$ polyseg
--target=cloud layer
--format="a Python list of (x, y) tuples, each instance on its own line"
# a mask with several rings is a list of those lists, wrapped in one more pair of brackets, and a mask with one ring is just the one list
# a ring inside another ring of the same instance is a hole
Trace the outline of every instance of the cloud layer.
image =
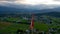
[(0, 0), (0, 4), (2, 2), (12, 3), (23, 4), (32, 4), (30, 5), (37, 4), (35, 5), (40, 4), (60, 4), (60, 0)]
[(1, 1), (18, 1), (16, 0), (0, 0)]
[(53, 0), (56, 1), (60, 2), (60, 0)]
[[(21, 7), (21, 8), (27, 8), (27, 9), (37, 9), (37, 10), (40, 10), (40, 9), (48, 9), (49, 8), (49, 9), (56, 8), (56, 7), (60, 7), (60, 2), (58, 0), (56, 1), (55, 0), (46, 0), (46, 1), (45, 0), (36, 0), (34, 1), (34, 0), (33, 1), (31, 0), (28, 1), (27, 0), (25, 1), (25, 0), (0, 0), (0, 5), (2, 5), (2, 6), (7, 6), (8, 7), (20, 8)], [(31, 5), (34, 4), (36, 2), (37, 4), (36, 5)], [(31, 1), (33, 2), (31, 3)], [(37, 2), (36, 1), (37, 1)], [(38, 3), (37, 3), (38, 2)]]

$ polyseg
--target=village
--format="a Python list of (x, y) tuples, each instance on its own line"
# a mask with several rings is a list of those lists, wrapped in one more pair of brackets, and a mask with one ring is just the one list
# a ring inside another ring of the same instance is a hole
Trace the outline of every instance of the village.
[[(34, 22), (38, 22), (38, 24), (34, 24), (33, 29), (30, 29), (29, 27), (30, 27), (30, 26), (28, 26), (28, 28), (27, 29), (23, 30), (25, 28), (23, 27), (23, 29), (22, 30), (18, 28), (18, 29), (15, 31), (16, 34), (60, 34), (60, 26), (59, 23), (54, 23), (54, 19), (52, 17), (49, 17), (49, 16), (44, 16), (44, 15), (39, 17), (38, 16), (34, 16)], [(16, 23), (17, 24), (18, 23), (18, 24), (26, 24), (26, 25), (30, 25), (31, 24), (31, 20), (32, 18), (29, 18), (25, 16), (24, 17), (23, 16), (19, 18), (15, 18), (10, 16), (10, 17), (9, 16), (8, 17), (0, 17), (0, 20), (2, 24), (2, 21), (4, 21), (4, 22)], [(45, 25), (46, 24), (47, 25), (46, 27), (47, 27), (47, 29), (46, 28), (44, 28), (44, 26), (43, 25), (42, 26), (40, 26), (38, 24), (44, 24)], [(46, 29), (45, 31), (40, 29), (39, 29), (39, 27), (43, 27), (42, 29)], [(37, 25), (38, 25), (38, 28), (36, 28), (34, 27), (36, 25), (36, 27), (37, 27)], [(21, 26), (22, 27), (22, 25)], [(31, 26), (32, 27), (32, 26)], [(33, 32), (33, 33), (32, 33)]]

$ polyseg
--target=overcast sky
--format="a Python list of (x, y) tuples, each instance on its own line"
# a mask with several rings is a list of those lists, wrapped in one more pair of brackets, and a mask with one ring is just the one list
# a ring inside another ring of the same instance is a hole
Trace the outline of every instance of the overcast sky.
[(33, 5), (42, 4), (59, 4), (60, 6), (60, 0), (0, 0), (0, 4), (2, 2), (8, 2), (6, 3), (11, 2), (9, 3), (14, 3), (21, 4), (19, 3), (24, 4), (29, 4)]
[[(37, 9), (44, 7), (42, 8), (47, 8), (45, 7), (49, 8), (53, 8), (59, 6), (60, 6), (60, 0), (0, 0), (0, 5), (6, 5), (6, 6), (10, 4), (14, 5), (18, 5), (17, 6), (22, 4), (25, 5), (30, 5), (35, 7), (33, 8), (39, 8)], [(45, 5), (41, 7), (41, 4), (43, 4)], [(26, 9), (26, 6), (25, 7)]]

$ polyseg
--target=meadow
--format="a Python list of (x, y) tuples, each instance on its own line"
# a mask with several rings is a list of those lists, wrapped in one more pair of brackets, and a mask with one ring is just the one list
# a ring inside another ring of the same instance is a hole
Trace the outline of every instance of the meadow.
[[(18, 21), (19, 19), (20, 18), (8, 18), (5, 20), (9, 20), (7, 22), (5, 21), (0, 21), (0, 34), (16, 34), (17, 30), (20, 29), (24, 31), (25, 31), (27, 28), (28, 30), (30, 25), (26, 24), (16, 23), (18, 22), (14, 23), (9, 21)], [(59, 22), (60, 18), (52, 18), (52, 22), (54, 23), (50, 24), (47, 24), (39, 22), (35, 21), (37, 22), (34, 22), (34, 27), (35, 29), (39, 29), (41, 31), (48, 31), (49, 28), (60, 28), (60, 24), (59, 24), (60, 20)], [(23, 23), (28, 21), (25, 20), (23, 19), (20, 19)], [(59, 25), (57, 25), (58, 23)], [(56, 23), (57, 23), (57, 24), (56, 25)]]

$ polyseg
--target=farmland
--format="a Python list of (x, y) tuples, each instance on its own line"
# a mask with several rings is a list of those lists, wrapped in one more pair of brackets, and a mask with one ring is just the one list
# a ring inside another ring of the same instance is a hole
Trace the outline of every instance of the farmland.
[[(13, 17), (2, 18), (2, 21), (0, 16), (0, 33), (3, 34), (5, 33), (5, 34), (9, 34), (10, 33), (10, 34), (16, 34), (17, 29), (21, 29), (22, 30), (25, 31), (26, 29), (29, 29), (30, 23), (28, 23), (29, 21), (25, 19), (22, 18), (13, 18)], [(51, 18), (52, 24), (46, 24), (46, 23), (43, 23), (44, 21), (41, 21), (41, 22), (37, 21), (34, 22), (34, 27), (35, 29), (39, 29), (40, 31), (48, 31), (49, 28), (60, 28), (60, 21), (59, 20), (60, 20), (60, 18), (50, 17)], [(46, 16), (47, 17), (47, 16)], [(28, 23), (28, 24), (27, 23)]]

